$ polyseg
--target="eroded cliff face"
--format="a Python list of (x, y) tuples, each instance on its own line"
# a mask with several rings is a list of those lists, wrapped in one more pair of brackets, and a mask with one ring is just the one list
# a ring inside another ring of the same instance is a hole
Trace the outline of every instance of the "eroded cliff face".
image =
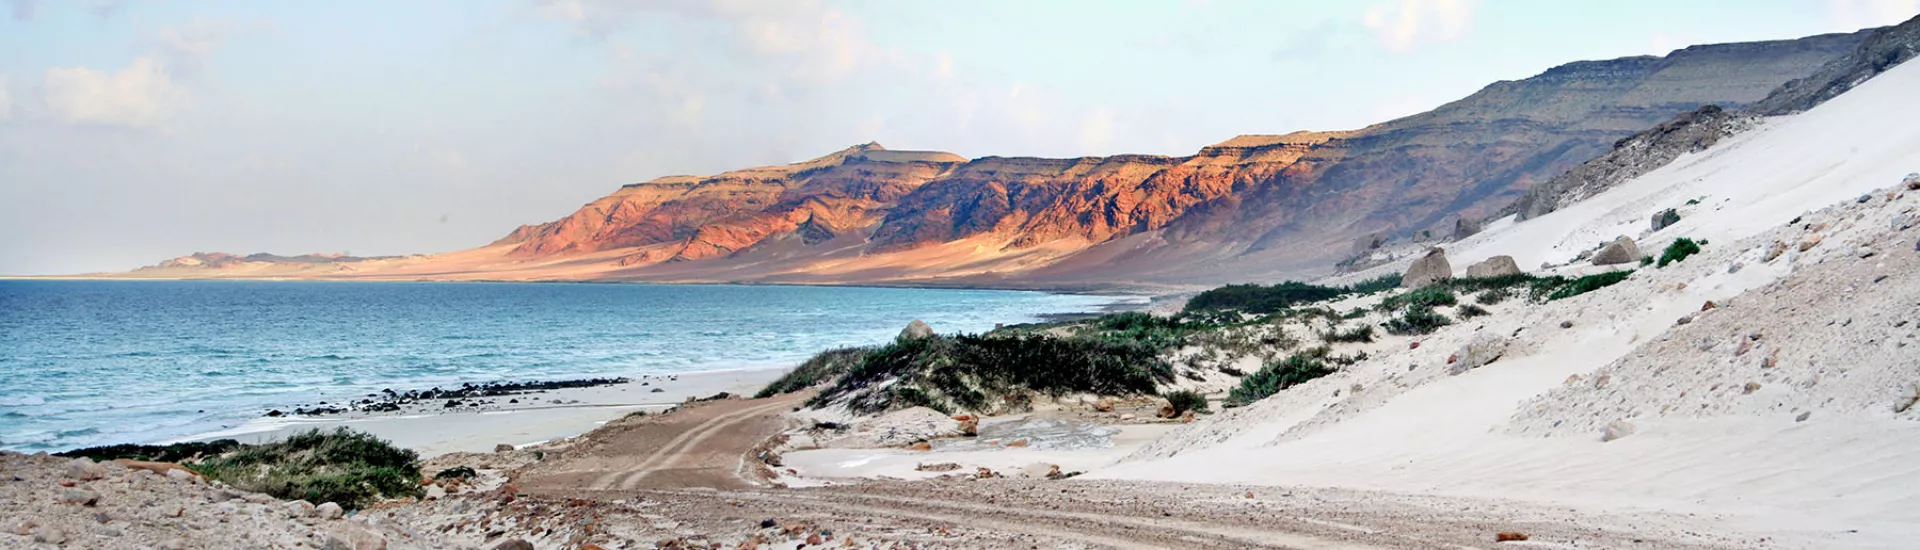
[(677, 176), (628, 185), (555, 222), (521, 227), (488, 247), (446, 255), (453, 268), (433, 269), (434, 258), (376, 268), (395, 278), (416, 272), (476, 278), (914, 284), (1063, 288), (1236, 282), (1311, 275), (1328, 270), (1361, 234), (1409, 238), (1448, 235), (1459, 218), (1480, 219), (1513, 202), (1528, 188), (1608, 152), (1615, 142), (1705, 104), (1738, 108), (1856, 48), (1866, 31), (1793, 40), (1690, 47), (1668, 55), (1570, 63), (1521, 81), (1499, 82), (1435, 110), (1357, 130), (1235, 137), (1185, 157), (1126, 155), (1064, 159), (990, 157), (971, 160), (947, 153), (890, 151), (875, 144), (857, 146), (809, 161), (699, 177)]

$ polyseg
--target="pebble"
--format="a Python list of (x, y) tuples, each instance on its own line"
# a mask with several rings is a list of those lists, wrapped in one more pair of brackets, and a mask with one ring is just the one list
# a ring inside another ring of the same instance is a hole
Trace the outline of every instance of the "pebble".
[(344, 510), (339, 504), (332, 502), (328, 502), (320, 505), (316, 508), (316, 514), (322, 519), (331, 520), (340, 518), (344, 516)]
[(297, 500), (283, 504), (283, 508), (291, 518), (301, 518), (310, 517), (314, 514), (315, 506), (309, 502), (304, 500)]
[(99, 498), (98, 494), (88, 490), (82, 489), (76, 489), (63, 492), (56, 500), (63, 504), (78, 504), (84, 506), (93, 506), (97, 504)]
[(1856, 249), (1855, 252), (1856, 256), (1860, 258), (1867, 258), (1875, 255), (1875, 251), (1869, 247), (1862, 246)]
[(91, 481), (105, 478), (107, 473), (105, 466), (84, 457), (74, 459), (66, 465), (66, 477), (83, 481)]
[(1808, 420), (1811, 415), (1811, 411), (1806, 411), (1798, 415), (1795, 420), (1797, 422), (1803, 422)]
[(61, 544), (67, 541), (67, 537), (64, 531), (56, 527), (50, 526), (40, 528), (34, 534), (34, 538), (35, 542), (52, 544)]

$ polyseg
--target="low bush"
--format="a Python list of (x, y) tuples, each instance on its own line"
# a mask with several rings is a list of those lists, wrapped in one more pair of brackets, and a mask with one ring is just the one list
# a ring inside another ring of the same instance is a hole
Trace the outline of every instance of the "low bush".
[(1374, 327), (1363, 325), (1345, 331), (1339, 330), (1337, 327), (1321, 335), (1323, 341), (1330, 343), (1346, 342), (1351, 343), (1369, 343), (1374, 341)]
[(1242, 379), (1239, 386), (1231, 390), (1225, 404), (1230, 407), (1247, 405), (1299, 384), (1333, 373), (1333, 369), (1310, 350), (1292, 355), (1280, 362), (1266, 364), (1262, 368)]
[(1432, 285), (1387, 298), (1382, 301), (1379, 307), (1384, 311), (1397, 310), (1412, 306), (1423, 306), (1429, 308), (1443, 306), (1451, 306), (1458, 303), (1457, 297), (1451, 289), (1443, 285)]
[(807, 389), (817, 385), (831, 382), (852, 369), (865, 355), (874, 349), (869, 347), (846, 347), (821, 352), (769, 384), (756, 394), (755, 398), (763, 398)]
[(1475, 302), (1482, 305), (1495, 305), (1509, 298), (1513, 295), (1513, 290), (1509, 288), (1500, 288), (1483, 291), (1475, 297)]
[(1179, 390), (1164, 394), (1165, 398), (1172, 407), (1176, 417), (1183, 415), (1187, 412), (1205, 413), (1209, 412), (1209, 405), (1205, 396), (1193, 390)]
[(1600, 289), (1623, 281), (1631, 274), (1631, 270), (1618, 270), (1580, 277), (1572, 280), (1546, 294), (1545, 300), (1549, 301), (1567, 298)]
[(241, 446), (235, 439), (221, 439), (212, 441), (179, 443), (166, 445), (149, 445), (121, 444), (78, 449), (54, 454), (57, 456), (75, 458), (83, 457), (98, 461), (107, 461), (121, 459), (162, 462), (181, 462), (216, 456), (230, 452)]
[(397, 447), (370, 434), (339, 428), (330, 432), (315, 430), (295, 434), (282, 441), (258, 445), (243, 446), (229, 454), (188, 466), (211, 479), (224, 482), (238, 489), (264, 493), (286, 500), (304, 500), (315, 503), (334, 502), (349, 508), (362, 508), (385, 498), (418, 497), (421, 493), (418, 455), (413, 451)]
[(1201, 292), (1190, 299), (1184, 307), (1185, 311), (1193, 312), (1211, 310), (1235, 310), (1255, 314), (1264, 314), (1278, 312), (1298, 304), (1314, 302), (1335, 298), (1343, 294), (1344, 289), (1308, 284), (1295, 281), (1289, 281), (1269, 286), (1249, 284), (1229, 285)]
[(960, 409), (983, 411), (1021, 408), (1026, 391), (1055, 395), (1084, 392), (1105, 395), (1154, 394), (1156, 382), (1173, 380), (1173, 367), (1160, 357), (1159, 349), (1138, 341), (1111, 341), (1094, 338), (1061, 338), (1037, 334), (1002, 336), (940, 336), (896, 341), (867, 353), (851, 369), (809, 402), (813, 407), (823, 406), (845, 396), (851, 409), (861, 412), (876, 412), (918, 405), (949, 412)]
[(1705, 241), (1697, 242), (1689, 238), (1683, 237), (1675, 240), (1664, 250), (1655, 267), (1663, 268), (1672, 263), (1677, 263), (1692, 255), (1701, 252), (1700, 246)]
[(1489, 315), (1490, 311), (1473, 304), (1465, 304), (1455, 310), (1456, 315), (1463, 319), (1469, 319), (1481, 316)]
[(1421, 305), (1412, 305), (1401, 311), (1399, 315), (1390, 319), (1383, 324), (1388, 333), (1398, 335), (1420, 335), (1429, 334), (1440, 327), (1451, 324), (1451, 320), (1445, 316), (1434, 311), (1431, 306)]

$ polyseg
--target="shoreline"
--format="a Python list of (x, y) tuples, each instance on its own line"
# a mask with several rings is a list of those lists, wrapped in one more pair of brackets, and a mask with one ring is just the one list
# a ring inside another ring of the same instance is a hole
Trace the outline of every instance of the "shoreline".
[[(373, 434), (401, 447), (415, 450), (424, 459), (456, 452), (492, 452), (497, 445), (525, 446), (585, 434), (608, 421), (637, 412), (658, 413), (693, 399), (706, 398), (721, 393), (750, 396), (794, 367), (732, 368), (728, 369), (645, 376), (624, 384), (548, 390), (490, 398), (499, 401), (494, 408), (441, 411), (434, 406), (449, 399), (420, 400), (428, 407), (393, 414), (354, 412), (322, 416), (259, 417), (229, 428), (157, 442), (163, 444), (231, 438), (250, 445), (275, 440), (306, 430), (345, 427)], [(505, 403), (516, 398), (520, 403)]]
[(665, 281), (598, 279), (568, 280), (340, 278), (317, 277), (186, 277), (164, 276), (148, 277), (111, 274), (71, 274), (67, 275), (0, 275), (0, 281), (168, 281), (299, 282), (367, 283), (464, 283), (517, 284), (575, 284), (616, 285), (627, 284), (673, 286), (756, 286), (935, 290), (968, 290), (1046, 293), (1050, 294), (1150, 299), (1191, 294), (1221, 285), (1213, 284), (1191, 285), (1087, 284), (1054, 286), (1039, 284), (1029, 286), (956, 283), (946, 284), (936, 281), (904, 281), (892, 283), (882, 281), (837, 283), (762, 281)]

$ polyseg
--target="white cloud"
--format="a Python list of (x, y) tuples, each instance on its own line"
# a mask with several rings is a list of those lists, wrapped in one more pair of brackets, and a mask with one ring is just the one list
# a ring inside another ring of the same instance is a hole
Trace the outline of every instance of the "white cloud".
[(1920, 0), (1828, 0), (1828, 10), (1834, 22), (1835, 30), (1851, 31), (1863, 28), (1897, 24), (1920, 14)]
[(1471, 24), (1474, 10), (1473, 0), (1399, 0), (1398, 5), (1378, 4), (1367, 7), (1362, 16), (1362, 23), (1372, 31), (1387, 50), (1397, 52), (1408, 51), (1421, 44), (1450, 41), (1464, 35)]
[(9, 120), (11, 116), (12, 100), (8, 82), (4, 75), (0, 75), (0, 121)]
[(150, 35), (150, 40), (158, 53), (164, 57), (170, 67), (176, 70), (196, 73), (203, 69), (206, 60), (225, 40), (232, 26), (228, 21), (203, 18), (198, 18), (181, 25), (159, 28)]
[(164, 61), (156, 55), (146, 55), (135, 59), (129, 66), (111, 73), (83, 67), (52, 68), (47, 70), (43, 84), (44, 102), (54, 116), (68, 123), (131, 126), (149, 126), (163, 121), (180, 95)]

